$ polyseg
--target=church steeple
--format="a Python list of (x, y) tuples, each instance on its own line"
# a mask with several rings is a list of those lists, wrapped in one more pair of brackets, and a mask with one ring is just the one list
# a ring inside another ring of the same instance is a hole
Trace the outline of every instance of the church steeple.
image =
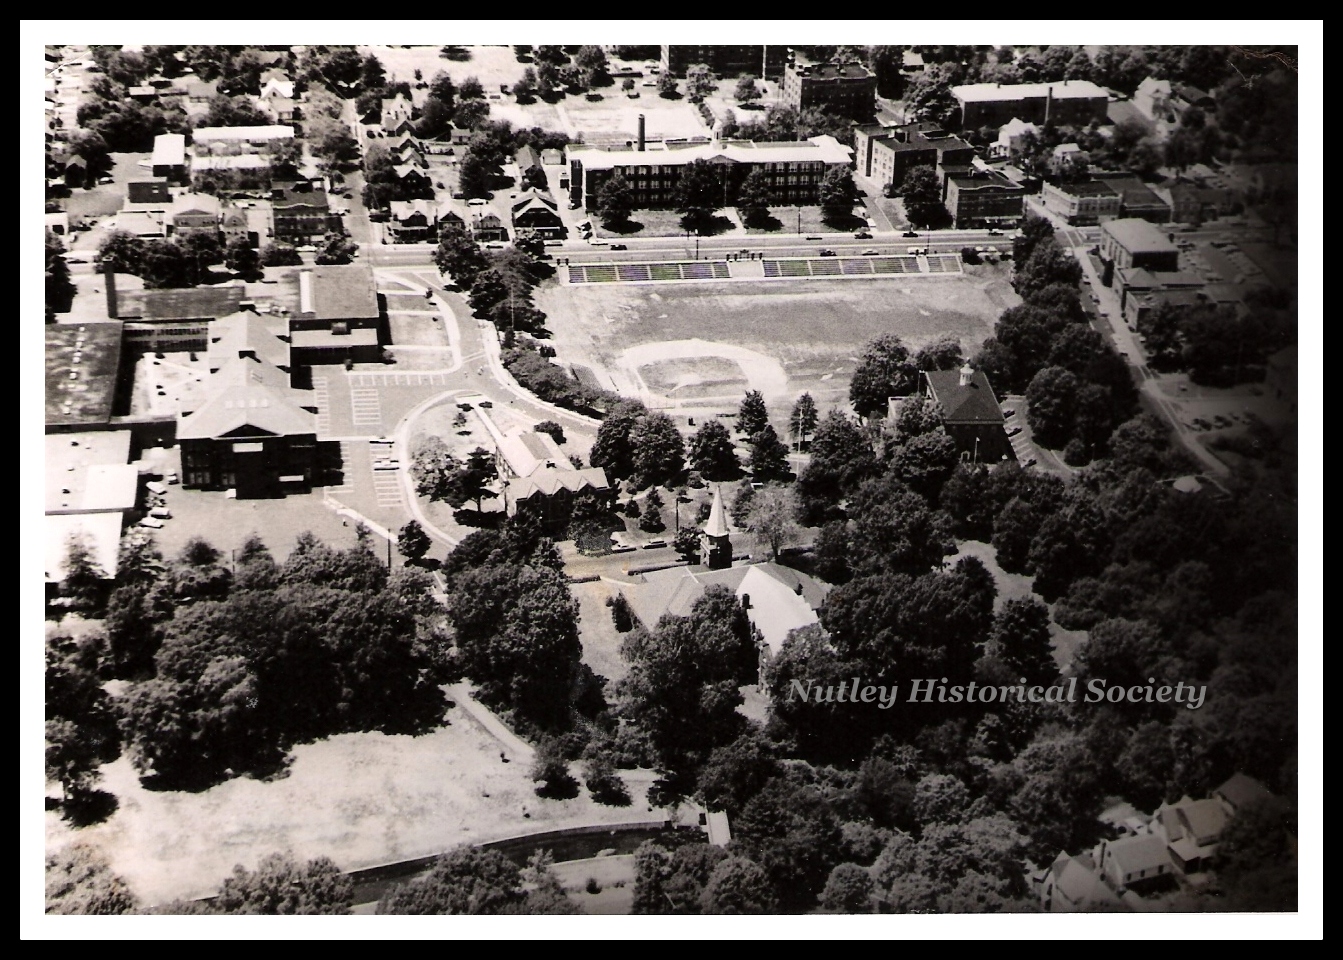
[(712, 499), (711, 512), (702, 534), (704, 563), (712, 570), (729, 568), (732, 561), (732, 552), (725, 512), (721, 496), (721, 487), (715, 483)]

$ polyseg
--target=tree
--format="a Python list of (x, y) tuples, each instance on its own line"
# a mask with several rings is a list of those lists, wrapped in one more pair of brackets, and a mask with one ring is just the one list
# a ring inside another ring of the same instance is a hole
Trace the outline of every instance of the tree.
[(710, 876), (701, 898), (701, 911), (707, 915), (766, 915), (778, 912), (778, 904), (770, 889), (769, 879), (763, 869), (752, 861), (743, 857), (730, 856), (717, 865)]
[(995, 616), (993, 628), (985, 653), (1005, 663), (1016, 676), (1024, 676), (1030, 684), (1048, 684), (1057, 677), (1058, 671), (1053, 656), (1048, 607), (1033, 597), (1009, 599)]
[(707, 420), (697, 431), (691, 440), (689, 448), (689, 466), (708, 482), (728, 482), (737, 480), (741, 474), (741, 468), (728, 430), (719, 420)]
[(481, 915), (520, 914), (525, 912), (526, 896), (517, 867), (500, 852), (463, 845), (438, 858), (428, 875), (421, 880), (393, 887), (378, 903), (378, 914), (451, 915)]
[(889, 398), (910, 395), (915, 391), (917, 383), (917, 369), (911, 359), (908, 349), (897, 334), (884, 334), (869, 343), (851, 380), (849, 398), (858, 414), (871, 420), (877, 420), (886, 415)]
[(686, 85), (687, 97), (693, 102), (700, 102), (711, 92), (715, 89), (712, 72), (707, 65), (701, 63), (689, 65), (686, 70)]
[(794, 519), (797, 511), (797, 504), (790, 488), (772, 482), (757, 490), (752, 500), (747, 520), (747, 528), (756, 544), (769, 550), (772, 559), (777, 561), (783, 548), (797, 541), (800, 531)]
[(537, 744), (534, 759), (529, 772), (532, 780), (539, 785), (534, 789), (538, 796), (556, 799), (568, 798), (577, 795), (577, 782), (572, 776), (558, 740), (551, 737), (543, 737)]
[(760, 483), (769, 483), (786, 479), (790, 474), (788, 462), (788, 449), (779, 439), (772, 425), (767, 425), (752, 438), (752, 450), (750, 458), (750, 467), (753, 480)]
[(1052, 284), (1065, 283), (1075, 287), (1080, 283), (1082, 275), (1081, 263), (1061, 247), (1051, 236), (1038, 242), (1025, 263), (1019, 263), (1013, 277), (1013, 286), (1022, 297), (1029, 300), (1032, 294)]
[(414, 450), (410, 470), (416, 489), (416, 494), (434, 500), (450, 501), (455, 498), (456, 491), (455, 482), (460, 469), (460, 464), (443, 441), (437, 437), (429, 437)]
[(354, 899), (354, 885), (328, 857), (320, 857), (301, 864), (290, 855), (277, 853), (263, 857), (255, 871), (248, 871), (239, 864), (223, 882), (218, 895), (205, 906), (204, 912), (211, 914), (242, 915), (348, 915)]
[(956, 444), (939, 424), (933, 429), (904, 439), (894, 447), (889, 460), (889, 471), (892, 476), (905, 484), (931, 502), (937, 502), (942, 486), (951, 476), (960, 460)]
[(63, 256), (66, 247), (52, 231), (47, 231), (45, 245), (45, 305), (49, 323), (54, 320), (54, 313), (69, 312), (76, 289), (71, 277), (69, 267)]
[(663, 502), (661, 497), (656, 488), (651, 490), (645, 502), (645, 506), (639, 522), (639, 529), (648, 533), (659, 533), (666, 529), (661, 513)]
[(285, 243), (274, 243), (267, 245), (262, 249), (260, 257), (260, 265), (264, 267), (281, 266), (297, 266), (303, 263), (302, 257), (293, 245)]
[(824, 522), (846, 497), (856, 491), (861, 483), (878, 470), (868, 437), (858, 425), (839, 411), (831, 411), (819, 424), (811, 444), (809, 461), (798, 480), (797, 489), (802, 501), (801, 520), (810, 525)]
[(604, 754), (600, 753), (584, 760), (584, 782), (593, 797), (598, 803), (615, 806), (627, 806), (630, 802), (629, 792), (624, 782), (617, 773), (610, 759)]
[(596, 210), (604, 225), (609, 228), (615, 229), (628, 222), (629, 216), (634, 208), (634, 196), (633, 189), (626, 178), (618, 170), (599, 188)]
[(1074, 413), (1081, 384), (1073, 373), (1061, 367), (1050, 366), (1040, 370), (1031, 381), (1026, 393), (1028, 407), (1027, 418), (1036, 440), (1045, 446), (1057, 449), (1069, 442), (1073, 433)]
[(107, 576), (94, 557), (91, 544), (84, 535), (72, 533), (65, 544), (64, 573), (60, 583), (60, 592), (69, 610), (91, 614), (102, 606), (105, 592), (104, 582)]
[(523, 104), (532, 102), (536, 99), (537, 87), (537, 74), (534, 67), (529, 66), (524, 69), (522, 76), (513, 86), (512, 91), (518, 103)]
[(441, 272), (450, 275), (455, 283), (464, 290), (469, 290), (475, 281), (476, 277), (488, 267), (489, 262), (481, 248), (462, 231), (449, 229), (441, 232), (440, 241), (434, 256), (435, 262)]
[(798, 449), (802, 449), (806, 443), (807, 437), (816, 427), (819, 417), (815, 403), (809, 393), (803, 393), (795, 403), (790, 415), (789, 426), (789, 432), (792, 439)]
[(317, 253), (316, 260), (317, 265), (342, 265), (351, 263), (357, 254), (359, 246), (346, 236), (335, 233), (329, 233), (326, 237), (323, 246)]
[(678, 88), (676, 79), (669, 70), (660, 75), (657, 82), (657, 89), (660, 97), (668, 99), (676, 98), (678, 92)]
[(146, 244), (143, 240), (126, 231), (114, 230), (108, 234), (98, 248), (98, 261), (103, 264), (110, 258), (112, 269), (116, 272), (138, 275), (141, 273)]
[(196, 120), (196, 127), (266, 126), (272, 123), (272, 118), (255, 107), (250, 101), (243, 97), (233, 97), (220, 94), (210, 98), (207, 112)]
[(746, 227), (762, 227), (767, 225), (771, 219), (769, 208), (771, 201), (770, 181), (762, 168), (756, 167), (747, 175), (738, 192), (737, 199), (737, 208)]
[(825, 219), (836, 221), (844, 219), (851, 215), (856, 193), (851, 170), (847, 167), (834, 167), (826, 172), (818, 189), (818, 202), (822, 208)]
[(410, 520), (399, 531), (397, 543), (398, 550), (406, 559), (407, 563), (417, 563), (421, 561), (432, 546), (432, 540), (424, 531), (421, 525), (415, 520)]
[(941, 186), (932, 167), (915, 166), (907, 172), (899, 188), (899, 195), (903, 198), (905, 210), (910, 222), (918, 226), (927, 227), (946, 218), (946, 212), (942, 205)]
[(478, 513), (482, 511), (482, 502), (484, 497), (492, 492), (489, 486), (497, 475), (494, 459), (490, 452), (481, 447), (477, 447), (468, 454), (467, 461), (462, 466), (458, 476), (457, 485), (462, 499), (475, 501)]
[(92, 845), (76, 842), (46, 856), (45, 913), (62, 915), (122, 915), (136, 912), (139, 906), (137, 899), (123, 879), (112, 872), (104, 857)]
[(715, 167), (706, 160), (696, 159), (685, 166), (676, 187), (675, 200), (675, 209), (682, 214), (682, 226), (688, 229), (708, 229), (714, 212), (718, 208), (723, 197), (722, 185)]
[(965, 363), (964, 355), (960, 341), (954, 337), (946, 336), (926, 345), (918, 350), (914, 358), (915, 366), (921, 371), (941, 371), (957, 369)]
[(642, 402), (635, 400), (622, 400), (606, 413), (598, 430), (589, 458), (593, 467), (603, 467), (611, 478), (621, 480), (629, 478), (634, 472), (634, 450), (631, 445), (631, 433), (637, 421), (648, 413)]
[(745, 437), (750, 441), (769, 425), (767, 408), (762, 393), (757, 390), (748, 390), (741, 402), (736, 419), (737, 432)]
[(256, 279), (260, 275), (261, 258), (258, 252), (246, 237), (238, 237), (228, 243), (225, 252), (225, 264), (229, 270), (249, 280)]
[(651, 412), (638, 419), (630, 430), (629, 442), (633, 452), (631, 478), (639, 488), (673, 481), (681, 475), (685, 468), (685, 446), (683, 438), (670, 417), (660, 412)]
[(924, 73), (914, 80), (906, 94), (905, 104), (907, 116), (914, 121), (929, 121), (942, 125), (950, 123), (959, 111), (959, 105), (950, 88), (956, 83), (953, 72), (946, 64), (937, 63), (929, 66)]
[(938, 565), (952, 548), (949, 519), (945, 514), (930, 509), (923, 497), (906, 487), (891, 475), (884, 478), (869, 480), (860, 487), (851, 504), (851, 513), (855, 522), (850, 567), (858, 574), (876, 573), (885, 570), (918, 574)]

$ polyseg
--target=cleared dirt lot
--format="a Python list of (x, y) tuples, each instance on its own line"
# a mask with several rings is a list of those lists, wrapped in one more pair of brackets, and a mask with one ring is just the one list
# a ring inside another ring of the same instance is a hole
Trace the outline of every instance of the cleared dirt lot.
[[(913, 349), (945, 335), (958, 337), (971, 352), (987, 337), (1002, 310), (1018, 302), (1000, 269), (959, 277), (921, 277), (841, 283), (820, 280), (696, 285), (551, 286), (538, 290), (538, 306), (550, 316), (560, 361), (592, 367), (602, 381), (661, 406), (702, 407), (707, 395), (729, 392), (739, 397), (745, 383), (757, 383), (775, 411), (789, 406), (799, 393), (809, 390), (823, 408), (845, 402), (851, 373), (866, 343), (884, 333), (898, 333)], [(655, 343), (702, 341), (703, 366), (687, 365), (687, 351), (680, 348), (659, 359)], [(766, 359), (753, 362), (742, 348)]]

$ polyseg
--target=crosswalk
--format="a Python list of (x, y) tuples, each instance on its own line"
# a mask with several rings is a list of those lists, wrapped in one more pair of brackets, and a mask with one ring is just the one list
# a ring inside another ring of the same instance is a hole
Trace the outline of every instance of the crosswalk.
[[(398, 372), (396, 373), (360, 373), (350, 374), (349, 379), (352, 395), (360, 392), (387, 386), (446, 386), (449, 382), (448, 374), (439, 372)], [(360, 423), (359, 416), (356, 408), (355, 423)]]

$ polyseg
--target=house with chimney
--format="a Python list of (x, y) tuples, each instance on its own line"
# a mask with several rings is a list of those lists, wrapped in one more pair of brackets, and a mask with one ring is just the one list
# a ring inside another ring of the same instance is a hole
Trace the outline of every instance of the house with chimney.
[(563, 240), (567, 231), (558, 211), (558, 204), (549, 194), (533, 191), (526, 191), (518, 195), (517, 199), (511, 202), (511, 217), (515, 235), (520, 231), (531, 231), (547, 240)]
[(486, 210), (485, 212), (474, 215), (471, 222), (471, 230), (472, 238), (479, 242), (506, 242), (509, 238), (509, 232), (503, 221), (493, 212)]

